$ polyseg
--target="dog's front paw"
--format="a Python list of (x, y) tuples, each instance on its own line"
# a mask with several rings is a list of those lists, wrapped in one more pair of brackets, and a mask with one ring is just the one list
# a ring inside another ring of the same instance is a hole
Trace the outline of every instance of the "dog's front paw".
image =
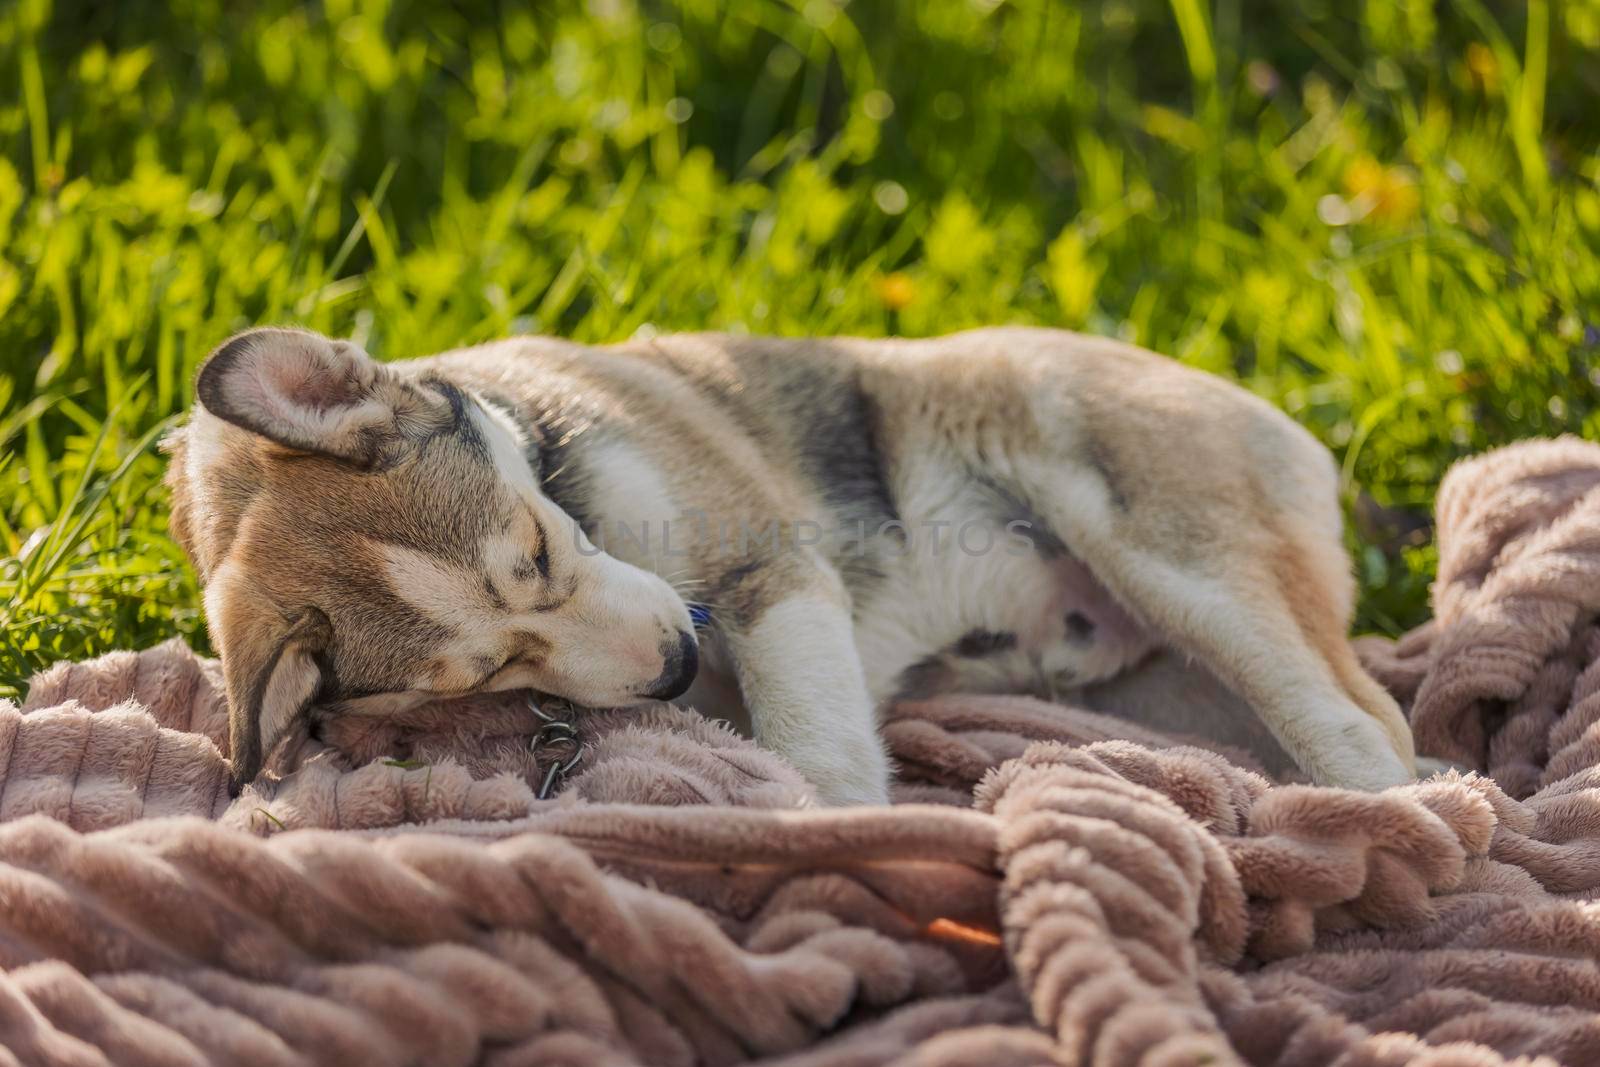
[(805, 751), (783, 753), (814, 786), (819, 806), (839, 807), (889, 804), (890, 763), (875, 738), (852, 743), (841, 737), (830, 743), (820, 740), (809, 743)]
[(887, 782), (880, 785), (847, 784), (830, 787), (817, 786), (817, 798), (819, 806), (830, 807), (847, 807), (885, 805), (889, 804), (889, 794)]
[(1391, 750), (1386, 747), (1359, 756), (1355, 753), (1347, 753), (1344, 758), (1328, 761), (1311, 774), (1316, 785), (1372, 792), (1378, 792), (1392, 787), (1416, 782), (1418, 776)]

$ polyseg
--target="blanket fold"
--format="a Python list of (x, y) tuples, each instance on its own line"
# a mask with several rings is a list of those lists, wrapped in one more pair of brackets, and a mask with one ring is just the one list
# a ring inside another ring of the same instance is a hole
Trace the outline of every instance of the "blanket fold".
[(1015, 698), (953, 697), (889, 708), (883, 732), (903, 773), (891, 808), (823, 811), (794, 769), (724, 727), (672, 706), (586, 714), (577, 723), (586, 758), (554, 799), (537, 799), (551, 757), (532, 744), (540, 724), (514, 694), (470, 698), (383, 720), (328, 720), (291, 755), (292, 772), (228, 797), (225, 714), (216, 667), (176, 643), (54, 668), (33, 681), (26, 706), (0, 709), (0, 1064), (784, 1064), (796, 1066), (1076, 1064), (1473, 1065), (1600, 1062), (1600, 747), (1600, 447), (1563, 439), (1518, 446), (1458, 465), (1440, 489), (1435, 619), (1396, 642), (1363, 640), (1362, 657), (1410, 711), (1421, 749), (1464, 768), (1375, 796), (1272, 781), (1248, 755), (1077, 708)]

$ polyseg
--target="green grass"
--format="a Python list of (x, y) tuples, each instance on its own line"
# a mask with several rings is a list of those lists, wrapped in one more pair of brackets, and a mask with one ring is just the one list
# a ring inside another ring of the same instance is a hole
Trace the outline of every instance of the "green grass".
[(643, 331), (712, 328), (781, 333), (930, 334), (984, 323), (1031, 322), (1121, 336), (1242, 381), (1310, 427), (1342, 458), (1358, 545), (1363, 628), (1393, 631), (1423, 616), (1431, 555), (1422, 521), (1440, 476), (1456, 457), (1526, 435), (1600, 431), (1600, 0), (1317, 2), (952, 0), (596, 0), (537, 4), (244, 0), (15, 1), (0, 7), (0, 623), (0, 696), (45, 663), (183, 635), (205, 647), (196, 586), (167, 529), (154, 435), (184, 408), (195, 364), (223, 336), (250, 323), (293, 322), (348, 336), (391, 358), (528, 330), (603, 342)]

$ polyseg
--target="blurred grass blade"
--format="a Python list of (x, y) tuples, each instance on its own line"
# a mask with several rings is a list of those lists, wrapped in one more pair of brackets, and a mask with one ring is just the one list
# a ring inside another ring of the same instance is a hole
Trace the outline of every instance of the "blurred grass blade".
[(56, 537), (40, 570), (32, 577), (30, 594), (53, 578), (68, 554), (78, 546), (88, 525), (99, 517), (99, 508), (108, 495), (127, 475), (136, 461), (158, 442), (162, 435), (180, 420), (182, 416), (174, 415), (151, 427), (124, 456), (116, 468), (108, 475), (96, 481), (92, 489), (75, 503), (76, 513), (64, 511), (61, 519), (73, 519), (72, 524), (63, 535)]

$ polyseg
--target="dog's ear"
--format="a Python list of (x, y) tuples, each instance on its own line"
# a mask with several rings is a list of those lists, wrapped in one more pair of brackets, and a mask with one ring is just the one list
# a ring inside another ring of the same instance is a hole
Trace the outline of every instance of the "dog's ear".
[(370, 357), (355, 344), (304, 331), (278, 328), (258, 328), (231, 338), (210, 355), (201, 368), (196, 381), (196, 398), (205, 410), (227, 422), (296, 451), (326, 456), (364, 468), (382, 467), (393, 461), (407, 442), (419, 440), (447, 424), (452, 415), (448, 400), (418, 387)]
[(288, 617), (247, 590), (227, 588), (239, 584), (225, 582), (208, 589), (207, 602), (222, 663), (229, 710), (229, 743), (234, 795), (259, 775), (269, 754), (306, 713), (322, 682), (319, 656), (331, 642), (331, 627), (324, 613), (311, 607)]

